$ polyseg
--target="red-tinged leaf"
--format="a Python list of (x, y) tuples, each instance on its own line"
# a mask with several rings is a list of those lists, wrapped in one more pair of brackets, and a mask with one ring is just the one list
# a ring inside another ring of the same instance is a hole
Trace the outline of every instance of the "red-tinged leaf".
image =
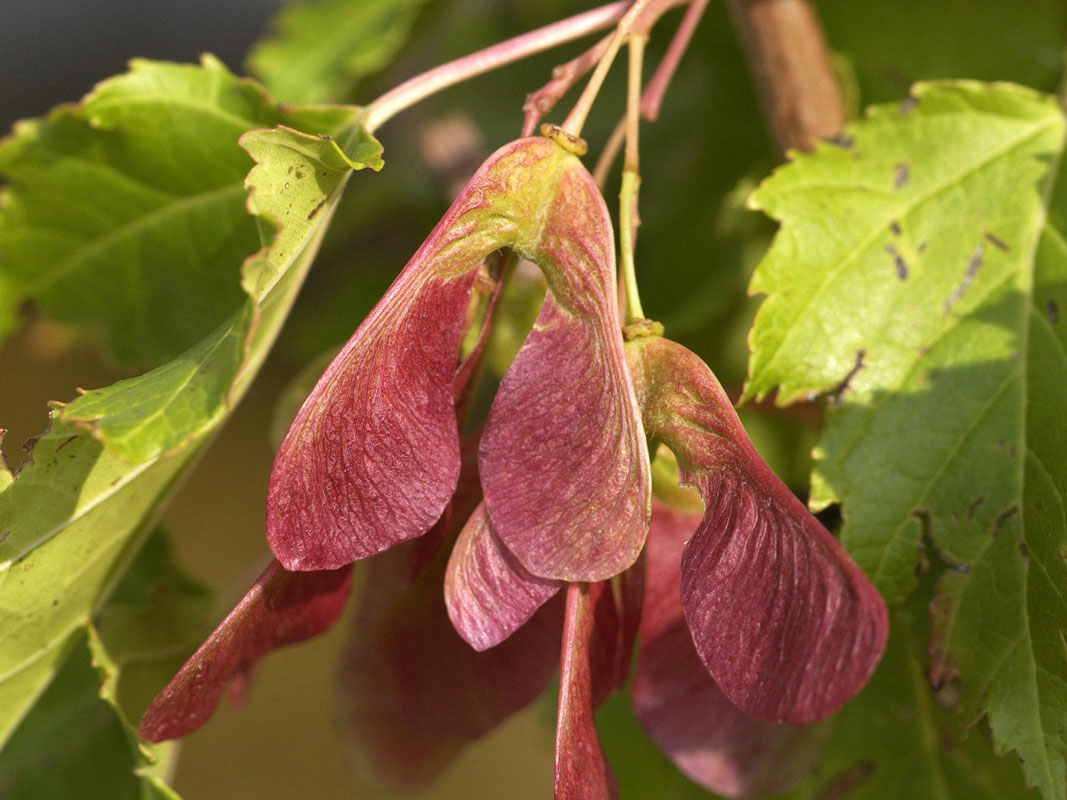
[(153, 742), (182, 737), (203, 725), (211, 716), (224, 689), (228, 686), (239, 695), (255, 662), (270, 651), (317, 635), (328, 629), (341, 614), (350, 591), (351, 569), (294, 573), (285, 571), (277, 561), (272, 561), (250, 590), (154, 700), (144, 714), (139, 729), (140, 736), (147, 741)]
[(276, 455), (267, 496), (267, 539), (285, 568), (305, 570), (339, 567), (425, 533), (440, 516), (456, 484), (460, 466), (453, 380), (469, 293), (478, 266), (489, 253), (531, 238), (530, 228), (538, 228), (544, 205), (555, 201), (555, 182), (562, 165), (575, 159), (547, 139), (523, 139), (501, 148), (486, 161), (364, 322), (327, 369), (299, 411)]
[(547, 209), (538, 240), (521, 254), (536, 262), (546, 274), (549, 290), (537, 321), (502, 381), (487, 420), (481, 451), (481, 472), (486, 505), (494, 530), (519, 561), (534, 575), (570, 581), (600, 581), (622, 572), (636, 560), (647, 533), (650, 492), (650, 471), (644, 434), (626, 363), (617, 315), (612, 227), (604, 203), (589, 174), (575, 159), (559, 181), (556, 200)]
[(594, 719), (594, 670), (596, 658), (592, 652), (597, 621), (596, 607), (603, 594), (612, 592), (608, 583), (588, 584), (573, 583), (568, 586), (560, 667), (560, 682), (555, 751), (555, 800), (604, 800), (617, 797), (617, 784), (600, 746)]
[(557, 602), (546, 603), (515, 635), (484, 653), (475, 651), (455, 632), (444, 605), (442, 585), (446, 562), (443, 551), (409, 586), (404, 579), (410, 572), (408, 552), (417, 542), (381, 554), (369, 563), (361, 607), (341, 664), (341, 715), (361, 772), (375, 783), (409, 788), (430, 781), (458, 751), (534, 700), (544, 688), (557, 666), (562, 612)]
[(451, 552), (444, 583), (445, 601), (449, 616), (457, 632), (475, 649), (481, 651), (499, 644), (525, 623), (535, 611), (560, 589), (561, 582), (534, 577), (520, 564), (491, 530), (483, 505), (479, 505), (462, 530)]
[(853, 696), (868, 679), (885, 646), (888, 624), (885, 605), (877, 591), (834, 539), (780, 481), (754, 450), (724, 392), (706, 365), (682, 346), (656, 336), (631, 342), (629, 353), (649, 435), (668, 446), (678, 458), (681, 481), (701, 492), (706, 508), (703, 520), (683, 552), (681, 586), (682, 603), (698, 654), (719, 687), (734, 704), (753, 716), (772, 722), (808, 723), (833, 712)]
[(637, 664), (630, 690), (634, 714), (647, 734), (690, 779), (711, 790), (731, 798), (787, 792), (815, 765), (824, 736), (820, 728), (774, 724), (754, 719), (732, 704), (715, 684), (697, 654), (683, 612), (680, 594), (682, 552), (686, 540), (700, 526), (701, 514), (668, 510), (654, 502), (646, 552), (648, 567)]

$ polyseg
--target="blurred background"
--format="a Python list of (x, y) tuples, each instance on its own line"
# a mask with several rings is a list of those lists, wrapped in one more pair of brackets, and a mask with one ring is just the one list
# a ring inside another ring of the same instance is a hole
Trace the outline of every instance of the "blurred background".
[[(278, 5), (275, 0), (155, 0), (151, 2), (56, 0), (28, 3), (0, 0), (0, 129), (5, 134), (17, 119), (40, 115), (58, 103), (78, 100), (98, 81), (125, 70), (129, 58), (139, 56), (194, 63), (202, 52), (212, 52), (239, 74), (245, 55)], [(355, 783), (333, 729), (332, 711), (334, 672), (347, 630), (342, 621), (326, 636), (276, 654), (262, 663), (243, 706), (236, 710), (224, 702), (210, 723), (183, 742), (174, 787), (185, 798), (390, 797)], [(263, 499), (272, 453), (268, 430), (276, 398), (303, 356), (318, 345), (309, 343), (296, 358), (275, 358), (263, 371), (255, 387), (173, 501), (163, 523), (171, 533), (183, 566), (219, 590), (219, 616), (243, 594), (270, 557), (263, 536)], [(130, 374), (110, 363), (88, 335), (39, 319), (27, 308), (27, 327), (0, 347), (0, 427), (7, 429), (2, 448), (13, 466), (22, 459), (21, 443), (45, 429), (48, 400), (71, 400), (77, 387), (102, 387)], [(433, 798), (489, 796), (505, 784), (514, 798), (543, 798), (551, 792), (553, 707), (542, 706), (521, 714), (466, 754), (430, 791), (408, 796)], [(338, 325), (353, 328), (369, 308), (355, 306)]]
[[(387, 179), (346, 199), (288, 326), (251, 392), (174, 498), (164, 520), (183, 566), (218, 590), (219, 618), (243, 594), (270, 557), (263, 538), (263, 499), (272, 453), (269, 431), (279, 395), (304, 365), (346, 339), (435, 223), (454, 191), (485, 155), (520, 132), (522, 99), (548, 79), (552, 66), (576, 55), (591, 42), (581, 42), (445, 92), (382, 128)], [(743, 210), (744, 196), (777, 162), (724, 4), (713, 3), (664, 105), (661, 121), (643, 133), (642, 217), (638, 272), (645, 310), (710, 364), (728, 389), (739, 389), (746, 374), (746, 333), (758, 301), (745, 296), (747, 278), (774, 230), (766, 219)], [(0, 1), (0, 129), (85, 94), (95, 82), (122, 71), (131, 56), (192, 62), (211, 51), (236, 73), (245, 74), (244, 57), (279, 5), (275, 0), (186, 0)], [(243, 708), (222, 705), (211, 722), (183, 742), (174, 788), (186, 798), (390, 797), (355, 783), (333, 729), (334, 668), (347, 631), (343, 622), (319, 639), (273, 654), (260, 665)], [(831, 0), (818, 5), (854, 113), (866, 103), (899, 99), (915, 79), (949, 77), (1012, 79), (1051, 91), (1062, 72), (1063, 0), (986, 2), (966, 13), (947, 0), (876, 5)], [(45, 428), (48, 401), (73, 399), (77, 387), (101, 387), (134, 373), (109, 362), (93, 334), (43, 320), (27, 307), (23, 329), (0, 347), (0, 426), (8, 430), (2, 449), (13, 466), (20, 461), (22, 443)], [(392, 66), (351, 88), (352, 99), (366, 101), (413, 73), (593, 5), (565, 0), (439, 0), (424, 7), (407, 44)], [(546, 697), (467, 751), (436, 784), (413, 798), (486, 797), (543, 798), (551, 795), (554, 698)], [(806, 421), (752, 411), (744, 419), (761, 451), (795, 491), (804, 495), (814, 428)], [(620, 700), (603, 712), (605, 745), (619, 774), (628, 771), (628, 752), (650, 760)], [(585, 132), (595, 152), (605, 142), (622, 108), (621, 70), (616, 70)], [(676, 774), (654, 790), (623, 780), (636, 797), (702, 796)], [(442, 160), (435, 146), (442, 130), (463, 132), (464, 150)], [(667, 16), (651, 42), (649, 59), (654, 64), (679, 17)], [(1050, 16), (1060, 19), (1060, 29), (1047, 29)], [(660, 760), (648, 775), (666, 774)]]

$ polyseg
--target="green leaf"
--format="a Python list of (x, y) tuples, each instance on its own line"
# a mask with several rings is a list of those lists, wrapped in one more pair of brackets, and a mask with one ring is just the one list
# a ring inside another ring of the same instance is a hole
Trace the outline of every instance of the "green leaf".
[[(6, 489), (14, 480), (14, 476), (8, 466), (5, 457), (0, 450), (0, 492)], [(0, 443), (2, 443), (4, 431), (0, 428)]]
[[(286, 267), (306, 243), (308, 225), (315, 225), (317, 216), (332, 209), (350, 171), (369, 167), (377, 171), (383, 166), (381, 144), (359, 126), (347, 137), (344, 150), (333, 138), (322, 135), (311, 136), (289, 128), (253, 131), (242, 137), (241, 144), (257, 162), (246, 184), (253, 191), (249, 199), (249, 211), (274, 220), (282, 227), (273, 246), (247, 265), (243, 277), (244, 287), (251, 296), (261, 300)], [(341, 117), (333, 119), (331, 129), (346, 120)]]
[(20, 726), (10, 744), (0, 752), (0, 795), (10, 800), (64, 800), (76, 796), (90, 796), (120, 800), (179, 799), (165, 784), (159, 773), (165, 770), (174, 746), (139, 746), (134, 730), (127, 725), (107, 694), (106, 684), (115, 677), (98, 643), (82, 632), (55, 679)]
[(316, 2), (295, 2), (283, 8), (274, 20), (274, 34), (257, 44), (247, 58), (247, 68), (261, 79), (273, 96), (287, 101), (307, 103), (340, 101), (347, 98), (359, 79), (386, 66), (406, 40), (422, 0), (320, 0)]
[(184, 573), (175, 561), (170, 539), (158, 528), (147, 540), (131, 566), (94, 621), (99, 638), (118, 674), (112, 698), (127, 720), (136, 721), (161, 687), (166, 684), (212, 628), (215, 612), (212, 592), (203, 584)]
[(120, 457), (135, 463), (164, 455), (213, 429), (232, 407), (235, 393), (242, 392), (260, 364), (289, 307), (332, 210), (352, 170), (366, 166), (381, 168), (380, 146), (361, 129), (355, 134), (351, 153), (346, 155), (335, 140), (282, 127), (267, 131), (252, 131), (241, 139), (258, 164), (248, 175), (249, 208), (281, 226), (273, 245), (247, 260), (242, 271), (242, 283), (249, 297), (243, 309), (195, 347), (147, 375), (84, 394), (61, 411), (62, 418), (87, 427)]
[(816, 773), (797, 791), (789, 796), (790, 800), (819, 800), (836, 796), (852, 800), (1017, 800), (1036, 797), (1036, 793), (1024, 790), (1021, 772), (1015, 758), (996, 758), (990, 751), (987, 730), (981, 725), (965, 730), (954, 706), (958, 688), (949, 684), (936, 692), (925, 679), (928, 587), (923, 597), (893, 610), (890, 639), (883, 659), (867, 687), (834, 718), (834, 729)]
[(0, 699), (0, 742), (1, 746), (49, 682), (68, 650), (106, 597), (158, 513), (161, 500), (193, 453), (189, 451), (135, 468), (105, 450), (99, 442), (70, 424), (58, 423), (38, 441), (33, 453), (34, 462), (23, 467), (14, 481), (0, 496), (0, 531), (7, 535), (0, 544)]
[(1067, 750), (1067, 528), (1064, 499), (1067, 482), (1067, 427), (1064, 423), (1063, 397), (1067, 381), (1067, 324), (1060, 321), (1058, 309), (1067, 308), (1067, 179), (1060, 171), (1048, 218), (1036, 255), (1027, 345), (1025, 443), (1020, 449), (1022, 495), (1018, 510), (1002, 521), (999, 533), (971, 563), (969, 574), (950, 572), (943, 576), (937, 601), (933, 647), (941, 672), (967, 676), (966, 710), (972, 716), (988, 709), (996, 746), (1001, 749), (1025, 742), (1025, 774), (1050, 796), (1063, 796)]
[(904, 105), (874, 108), (839, 141), (782, 169), (758, 190), (752, 201), (784, 223), (750, 288), (769, 294), (756, 318), (748, 396), (763, 396), (777, 385), (779, 402), (828, 392), (834, 399), (816, 455), (812, 504), (843, 503), (842, 541), (889, 599), (905, 596), (914, 589), (924, 531), (959, 573), (946, 573), (938, 601), (937, 670), (947, 676), (958, 670), (963, 692), (962, 706), (972, 718), (988, 712), (997, 752), (1012, 748), (1023, 758), (1026, 777), (1048, 798), (1065, 798), (1067, 746), (1067, 648), (1062, 641), (1067, 622), (1067, 538), (1062, 499), (1067, 488), (1066, 337), (1059, 309), (1067, 307), (1064, 182), (1060, 167), (1067, 124), (1055, 101), (1017, 86), (952, 83), (917, 86)]
[[(190, 464), (247, 389), (277, 335), (305, 275), (352, 166), (380, 167), (380, 147), (354, 125), (351, 148), (339, 157), (337, 141), (288, 129), (252, 133), (247, 142), (258, 163), (247, 178), (262, 225), (282, 228), (272, 244), (256, 253), (244, 263), (245, 305), (227, 323), (177, 359), (146, 374), (87, 394), (53, 413), (51, 428), (34, 446), (31, 459), (0, 494), (0, 701), (0, 746), (53, 677), (65, 653), (103, 603), (154, 522), (182, 472)], [(274, 184), (280, 173), (289, 176), (290, 193)], [(352, 110), (335, 115), (352, 125)], [(306, 171), (305, 178), (293, 179), (289, 169)], [(302, 210), (324, 204), (314, 215)], [(296, 192), (293, 180), (307, 184)]]
[(256, 222), (246, 211), (243, 180), (251, 164), (237, 139), (248, 130), (300, 122), (271, 102), (254, 82), (236, 78), (218, 61), (207, 55), (200, 66), (134, 60), (131, 71), (103, 82), (79, 104), (59, 107), (46, 118), (18, 123), (12, 136), (0, 143), (0, 175), (8, 182), (0, 197), (0, 336), (10, 330), (17, 306), (29, 298), (57, 320), (97, 327), (116, 358), (126, 363), (158, 363), (184, 351), (220, 324), (243, 299), (234, 277), (237, 264), (261, 244)]

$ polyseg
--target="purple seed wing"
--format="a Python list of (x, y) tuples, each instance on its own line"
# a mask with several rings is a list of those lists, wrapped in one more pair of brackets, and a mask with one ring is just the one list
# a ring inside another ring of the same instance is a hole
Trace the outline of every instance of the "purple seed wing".
[(587, 172), (576, 160), (558, 184), (558, 198), (549, 208), (538, 239), (523, 254), (540, 264), (550, 289), (535, 325), (502, 381), (487, 420), (481, 448), (480, 465), (486, 505), (495, 532), (529, 572), (542, 577), (573, 581), (600, 581), (622, 572), (636, 560), (647, 532), (650, 491), (650, 472), (644, 435), (623, 349), (616, 305), (612, 230), (604, 203)]
[(451, 552), (444, 583), (444, 597), (449, 616), (457, 633), (475, 649), (481, 651), (493, 647), (506, 639), (526, 622), (534, 612), (560, 589), (561, 582), (534, 577), (518, 562), (491, 530), (483, 505), (479, 505), (463, 528)]
[(669, 510), (654, 503), (646, 555), (648, 563), (644, 611), (640, 631), (641, 642), (630, 692), (634, 713), (645, 732), (686, 775), (706, 788), (731, 798), (787, 792), (814, 766), (820, 751), (823, 737), (822, 729), (774, 724), (755, 719), (732, 704), (713, 681), (696, 652), (683, 611), (679, 592), (681, 579), (680, 564), (685, 541), (701, 523), (701, 514)]
[(594, 720), (595, 662), (595, 634), (596, 608), (602, 595), (611, 591), (606, 582), (588, 585), (573, 583), (568, 586), (560, 667), (560, 683), (555, 752), (555, 800), (609, 800), (618, 796), (617, 784), (600, 746)]
[(540, 695), (558, 663), (562, 613), (559, 603), (547, 602), (511, 638), (484, 652), (475, 651), (455, 632), (446, 610), (441, 589), (445, 568), (443, 552), (409, 585), (404, 578), (410, 574), (409, 551), (414, 542), (379, 555), (369, 563), (360, 608), (342, 660), (340, 679), (340, 718), (361, 770), (368, 779), (390, 786), (413, 787), (431, 780), (468, 743), (477, 739)]
[(270, 651), (317, 635), (328, 629), (342, 613), (350, 590), (351, 569), (307, 572), (287, 572), (274, 560), (244, 597), (153, 701), (143, 716), (139, 729), (140, 737), (151, 742), (182, 737), (198, 728), (210, 718), (226, 686), (241, 685), (257, 660)]
[(474, 272), (444, 280), (422, 281), (409, 267), (332, 363), (298, 413), (276, 455), (268, 490), (267, 539), (278, 558), (291, 569), (331, 568), (353, 562), (425, 532), (437, 521), (456, 485), (459, 469), (459, 451), (452, 385), (464, 313)]
[(884, 648), (888, 627), (885, 604), (879, 594), (839, 544), (767, 467), (749, 442), (730, 403), (709, 369), (692, 353), (667, 339), (653, 338), (632, 342), (630, 356), (643, 400), (645, 424), (651, 436), (667, 445), (678, 458), (682, 482), (701, 491), (707, 510), (681, 558), (681, 600), (698, 654), (719, 687), (733, 703), (752, 716), (772, 722), (807, 723), (832, 713), (854, 695), (868, 679)]
[[(614, 297), (612, 233), (603, 201), (581, 163), (548, 139), (522, 139), (503, 147), (486, 161), (383, 298), (326, 371), (296, 417), (276, 456), (267, 497), (267, 539), (278, 558), (289, 570), (335, 568), (425, 533), (442, 514), (460, 471), (452, 381), (469, 293), (478, 264), (493, 251), (506, 246), (538, 263), (548, 278), (552, 295), (545, 312), (563, 327), (564, 337), (534, 334), (514, 365), (490, 417), (483, 454), (488, 507), (499, 534), (527, 568), (543, 577), (598, 578), (619, 572), (635, 560), (647, 531), (648, 467), (640, 421), (623, 354)], [(571, 397), (553, 389), (551, 364), (530, 365), (530, 354), (548, 349), (560, 368), (586, 370), (592, 381), (582, 396)], [(550, 464), (552, 474), (539, 475), (524, 467), (525, 447), (582, 445), (590, 437), (599, 441), (583, 450), (585, 458), (563, 457)], [(528, 406), (529, 395), (555, 391), (544, 409), (554, 417), (542, 430), (532, 430), (512, 413)], [(565, 525), (549, 501), (578, 461), (590, 478), (567, 492), (565, 513), (585, 512)], [(537, 540), (565, 543), (545, 560), (526, 532), (534, 525)], [(605, 419), (604, 431), (590, 424), (593, 410)]]

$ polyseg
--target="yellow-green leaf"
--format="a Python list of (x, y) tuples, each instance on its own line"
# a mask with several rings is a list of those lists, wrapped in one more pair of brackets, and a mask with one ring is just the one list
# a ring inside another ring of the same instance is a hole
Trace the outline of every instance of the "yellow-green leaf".
[(1024, 763), (1025, 778), (1050, 799), (1064, 800), (1067, 784), (1067, 536), (1063, 500), (1067, 488), (1067, 321), (1059, 318), (1067, 303), (1067, 186), (1062, 167), (1067, 121), (1056, 99), (1010, 85), (961, 82), (919, 85), (901, 105), (874, 107), (843, 136), (778, 171), (752, 199), (783, 224), (750, 289), (768, 295), (755, 320), (748, 396), (762, 396), (776, 387), (780, 403), (824, 393), (832, 400), (813, 475), (812, 502), (819, 507), (840, 501), (845, 522), (841, 540), (889, 600), (909, 595), (927, 561), (920, 556), (924, 534), (953, 568), (942, 577), (933, 642), (935, 678), (959, 677), (966, 720), (988, 713), (997, 752), (1014, 749)]

